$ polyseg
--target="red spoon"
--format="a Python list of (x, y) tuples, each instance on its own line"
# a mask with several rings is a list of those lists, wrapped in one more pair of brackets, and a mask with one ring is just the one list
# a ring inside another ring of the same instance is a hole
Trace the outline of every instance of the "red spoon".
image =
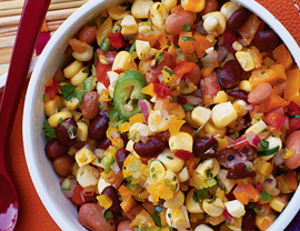
[(7, 160), (9, 152), (9, 142), (12, 128), (22, 90), (26, 77), (37, 39), (46, 13), (50, 3), (50, 0), (25, 0), (18, 31), (10, 64), (6, 85), (4, 89), (0, 110), (0, 231), (14, 230), (18, 216), (18, 196), (9, 174), (10, 169), (7, 168)]

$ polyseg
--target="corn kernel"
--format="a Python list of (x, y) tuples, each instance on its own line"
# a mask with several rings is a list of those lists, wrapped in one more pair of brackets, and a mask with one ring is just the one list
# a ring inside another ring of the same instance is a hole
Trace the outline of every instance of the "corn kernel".
[(232, 45), (233, 49), (237, 51), (241, 51), (243, 47), (238, 41), (235, 41)]
[(226, 92), (224, 91), (219, 91), (215, 98), (214, 99), (214, 103), (217, 104), (221, 103), (229, 101), (228, 100), (228, 96)]
[(215, 135), (220, 135), (218, 136), (223, 137), (226, 133), (227, 132), (227, 128), (226, 127), (222, 128), (218, 128), (210, 121), (209, 121), (204, 125), (204, 129), (207, 133)]
[(122, 28), (121, 33), (124, 35), (131, 35), (137, 33), (139, 28), (134, 17), (130, 15), (126, 15), (122, 20), (121, 24)]
[(88, 136), (88, 125), (86, 123), (79, 121), (78, 123), (77, 121), (78, 129), (77, 134), (77, 138), (82, 141), (86, 141)]
[(75, 155), (75, 159), (77, 163), (80, 166), (78, 167), (82, 167), (92, 162), (96, 157), (91, 150), (90, 150), (86, 148), (83, 148), (79, 150)]
[(274, 197), (273, 198), (269, 203), (269, 204), (271, 207), (273, 209), (278, 212), (282, 212), (283, 208), (284, 209), (288, 202), (285, 198), (282, 198), (278, 196)]
[(207, 1), (204, 0), (182, 0), (181, 3), (181, 4), (184, 9), (184, 10), (188, 10), (194, 12), (199, 12), (203, 10), (205, 6), (205, 2)]
[(171, 136), (169, 140), (169, 145), (172, 152), (176, 152), (178, 150), (185, 150), (191, 152), (193, 152), (193, 138), (189, 133), (183, 132), (179, 132), (178, 134), (174, 135)]
[(240, 81), (239, 85), (239, 89), (247, 91), (251, 91), (252, 89), (252, 87), (250, 81), (246, 80), (241, 80), (243, 81)]
[(192, 119), (198, 126), (202, 126), (203, 125), (210, 119), (211, 115), (211, 110), (208, 108), (203, 107), (199, 106), (195, 108), (194, 108), (191, 114)]
[(245, 51), (237, 51), (235, 55), (237, 59), (244, 71), (250, 71), (254, 69), (255, 65), (254, 66), (254, 61), (250, 53)]
[(224, 128), (225, 127), (233, 121), (237, 119), (238, 117), (238, 115), (231, 102), (225, 102), (214, 106), (212, 110), (212, 114), (211, 117), (212, 117), (212, 121), (216, 127), (220, 128)]
[(240, 201), (236, 200), (231, 200), (233, 201), (226, 202), (225, 205), (228, 212), (234, 217), (235, 217), (239, 218), (245, 214), (245, 210), (244, 206)]
[(157, 50), (153, 48), (151, 48), (150, 43), (148, 41), (136, 40), (135, 45), (136, 43), (136, 49), (138, 57), (141, 60), (147, 60), (153, 57), (157, 52)]

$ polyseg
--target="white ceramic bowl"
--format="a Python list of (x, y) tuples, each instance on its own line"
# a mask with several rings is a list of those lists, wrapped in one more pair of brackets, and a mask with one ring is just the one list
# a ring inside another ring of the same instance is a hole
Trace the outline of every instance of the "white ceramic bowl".
[[(50, 40), (41, 55), (33, 73), (31, 78), (26, 97), (23, 121), (23, 138), (26, 158), (30, 174), (35, 187), (45, 207), (54, 220), (62, 230), (85, 230), (78, 221), (77, 217), (78, 215), (76, 207), (61, 193), (59, 185), (59, 178), (54, 172), (51, 161), (46, 157), (45, 151), (46, 140), (42, 130), (42, 125), (45, 118), (44, 113), (42, 97), (44, 92), (44, 84), (49, 77), (53, 76), (58, 66), (63, 68), (69, 60), (64, 53), (68, 45), (68, 40), (88, 21), (96, 17), (101, 11), (121, 2), (120, 0), (91, 0), (83, 6), (67, 19)], [(300, 65), (300, 51), (299, 47), (293, 38), (277, 19), (259, 4), (253, 0), (236, 0), (236, 2), (242, 5), (255, 13), (261, 18), (279, 35), (290, 51), (295, 61)], [(298, 188), (290, 202), (283, 212), (269, 229), (273, 231), (282, 231), (288, 225), (299, 209), (298, 201), (300, 200), (300, 190)]]

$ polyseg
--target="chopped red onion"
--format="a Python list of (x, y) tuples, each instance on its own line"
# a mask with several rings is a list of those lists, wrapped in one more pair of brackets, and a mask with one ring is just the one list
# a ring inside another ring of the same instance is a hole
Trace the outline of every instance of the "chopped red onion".
[(283, 156), (283, 155), (285, 151), (286, 150), (282, 149), (273, 157), (274, 164), (277, 166), (281, 165), (285, 160)]
[(90, 187), (86, 187), (88, 188), (84, 188), (82, 191), (82, 194), (85, 196), (93, 196), (94, 194), (94, 189)]
[(226, 210), (228, 209), (224, 209), (223, 214), (223, 215), (227, 221), (231, 222), (233, 218), (233, 216)]
[(260, 182), (258, 182), (256, 186), (257, 191), (260, 192), (262, 189), (262, 183)]
[(120, 137), (120, 133), (117, 131), (113, 131), (111, 137), (113, 137), (111, 138), (115, 140), (116, 139)]
[(248, 111), (252, 111), (254, 109), (254, 105), (250, 104), (248, 104), (241, 109), (243, 109)]
[(167, 110), (163, 109), (162, 108), (161, 113), (162, 118), (164, 118), (168, 116), (169, 114)]
[(250, 144), (251, 145), (257, 148), (258, 148), (260, 141), (260, 140), (259, 136), (255, 133), (251, 131), (246, 135), (247, 140)]
[[(70, 198), (72, 198), (74, 191), (74, 190), (77, 186), (78, 184), (76, 180), (71, 180), (71, 189), (69, 190), (61, 190), (65, 196), (65, 197)], [(62, 182), (59, 184), (62, 184), (63, 180)]]
[(116, 160), (110, 167), (111, 169), (114, 173), (116, 175), (121, 172), (121, 170)]
[(139, 103), (141, 110), (142, 113), (144, 118), (145, 122), (148, 123), (148, 119), (150, 111), (152, 110), (152, 106), (149, 101), (145, 100), (140, 100)]

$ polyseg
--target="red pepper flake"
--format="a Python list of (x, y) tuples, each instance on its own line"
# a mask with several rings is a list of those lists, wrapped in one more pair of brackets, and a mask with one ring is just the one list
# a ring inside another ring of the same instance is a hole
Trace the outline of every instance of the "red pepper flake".
[(110, 41), (111, 44), (113, 48), (120, 48), (124, 46), (125, 44), (125, 42), (124, 42), (122, 34), (119, 32), (117, 33), (113, 33), (108, 35), (107, 37)]
[(175, 156), (176, 156), (181, 159), (186, 160), (190, 159), (194, 157), (194, 154), (191, 152), (184, 150), (178, 150), (175, 152)]

